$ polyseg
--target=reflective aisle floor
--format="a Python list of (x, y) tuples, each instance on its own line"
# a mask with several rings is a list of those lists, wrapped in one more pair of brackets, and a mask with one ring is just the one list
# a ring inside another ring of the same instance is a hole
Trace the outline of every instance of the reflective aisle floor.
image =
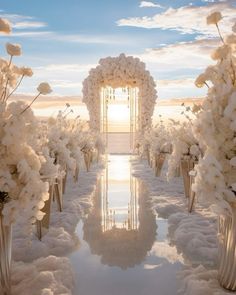
[(93, 206), (86, 217), (77, 225), (77, 233), (81, 243), (80, 248), (71, 254), (70, 258), (75, 272), (76, 289), (73, 295), (177, 295), (178, 284), (175, 273), (181, 268), (181, 257), (177, 254), (176, 249), (168, 244), (167, 233), (168, 229), (167, 220), (157, 217), (151, 212), (148, 193), (144, 183), (131, 176), (130, 155), (109, 155), (106, 169), (98, 182), (96, 191), (93, 197)]

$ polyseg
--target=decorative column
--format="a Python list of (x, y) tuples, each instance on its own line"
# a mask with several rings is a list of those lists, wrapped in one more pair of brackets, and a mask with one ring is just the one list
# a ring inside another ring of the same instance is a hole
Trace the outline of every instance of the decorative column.
[[(11, 295), (11, 264), (12, 242), (12, 226), (10, 225), (5, 225), (4, 222), (4, 217), (2, 213), (3, 208), (4, 204), (0, 203), (0, 294), (3, 295)], [(4, 192), (0, 192), (2, 195), (3, 193)]]
[(220, 285), (226, 289), (232, 291), (236, 291), (236, 202), (230, 205), (232, 210), (232, 215), (227, 216), (223, 215), (219, 217), (219, 229), (218, 227), (219, 235), (219, 267), (218, 276)]

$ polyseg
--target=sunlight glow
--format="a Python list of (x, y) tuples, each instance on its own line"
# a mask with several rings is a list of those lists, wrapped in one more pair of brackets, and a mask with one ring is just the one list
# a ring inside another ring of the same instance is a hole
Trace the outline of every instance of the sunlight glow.
[(129, 180), (130, 174), (130, 165), (129, 156), (125, 157), (123, 157), (112, 155), (112, 161), (109, 161), (108, 166), (108, 176), (110, 180), (120, 181)]

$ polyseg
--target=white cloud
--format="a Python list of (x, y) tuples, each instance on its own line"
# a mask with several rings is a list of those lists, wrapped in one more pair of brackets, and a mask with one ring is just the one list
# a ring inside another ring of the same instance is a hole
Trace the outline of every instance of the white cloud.
[(84, 72), (88, 72), (90, 69), (95, 67), (97, 65), (95, 64), (78, 64), (72, 63), (74, 64), (50, 64), (45, 66), (33, 68), (36, 70), (50, 72), (79, 72), (83, 73)]
[[(191, 97), (202, 97), (206, 95), (207, 89), (208, 88), (197, 89), (194, 83), (195, 79), (196, 78), (181, 78), (177, 79), (173, 79), (167, 80), (169, 79), (161, 80), (157, 80), (156, 82), (158, 94), (159, 99), (164, 99), (168, 98), (169, 99), (176, 98), (180, 98), (186, 97), (184, 98)], [(179, 105), (181, 104), (180, 102)]]
[(23, 31), (19, 32), (15, 32), (11, 33), (11, 37), (17, 37), (30, 38), (34, 38), (41, 37), (39, 38), (45, 37), (49, 37), (53, 35), (53, 32), (49, 31)]
[(147, 1), (141, 1), (140, 5), (138, 6), (141, 8), (152, 8), (153, 7), (162, 8), (164, 7), (159, 4)]
[[(40, 38), (40, 40), (50, 40), (61, 42), (79, 43), (84, 44), (96, 44), (100, 45), (105, 44), (114, 45), (118, 45), (122, 44), (120, 43), (133, 44), (133, 40), (127, 37), (122, 37), (118, 38), (114, 35), (93, 35), (67, 34), (61, 34), (60, 32), (46, 31), (30, 31), (24, 30), (26, 31), (21, 31), (15, 32), (14, 30), (10, 37), (34, 38)], [(8, 36), (3, 36), (3, 38), (8, 38)], [(33, 29), (33, 27), (30, 28)]]
[(129, 26), (140, 27), (149, 29), (154, 28), (174, 30), (178, 31), (183, 34), (196, 34), (209, 35), (213, 37), (217, 36), (217, 29), (213, 26), (207, 26), (206, 22), (206, 18), (211, 12), (216, 11), (222, 11), (224, 19), (220, 24), (221, 29), (223, 33), (228, 32), (235, 21), (236, 17), (236, 8), (228, 2), (226, 3), (213, 3), (206, 6), (187, 6), (176, 8), (169, 8), (162, 13), (158, 13), (151, 17), (146, 16), (142, 17), (136, 17), (124, 19), (121, 19), (117, 22), (118, 26)]
[(173, 72), (177, 70), (185, 70), (187, 69), (196, 71), (197, 70), (202, 70), (212, 62), (210, 57), (210, 53), (219, 45), (219, 42), (213, 39), (209, 40), (198, 40), (190, 42), (183, 42), (169, 45), (164, 47), (158, 48), (152, 48), (148, 49), (142, 54), (138, 55), (139, 58), (145, 62), (153, 65), (157, 69), (161, 72)]
[[(121, 43), (126, 44), (133, 44), (134, 40), (133, 40), (126, 36), (121, 36), (118, 38), (114, 35), (101, 35), (69, 34), (71, 33), (64, 34), (60, 32), (41, 30), (37, 30), (48, 27), (48, 25), (46, 22), (38, 21), (33, 17), (24, 15), (14, 14), (9, 14), (5, 13), (0, 10), (0, 17), (8, 19), (12, 23), (12, 27), (14, 28), (13, 32), (11, 33), (11, 37), (34, 38), (38, 38), (41, 40), (49, 40), (61, 42), (65, 42), (85, 44), (99, 44), (120, 45)], [(4, 35), (3, 38), (8, 38), (8, 36)]]
[(173, 264), (178, 261), (183, 263), (183, 259), (182, 255), (178, 253), (176, 248), (174, 246), (170, 246), (167, 241), (162, 241), (160, 242), (156, 241), (153, 245), (152, 249), (150, 252), (151, 255), (154, 255), (158, 257), (162, 257), (166, 259), (171, 263)]
[(72, 88), (72, 89), (76, 88), (81, 89), (82, 87), (82, 83), (80, 82), (73, 82), (70, 80), (66, 80), (54, 79), (56, 80), (51, 80), (51, 82), (50, 83), (53, 88)]
[(31, 21), (22, 21), (18, 22), (17, 21), (14, 25), (13, 23), (13, 28), (18, 29), (25, 29), (32, 28), (36, 29), (38, 28), (47, 27), (47, 24), (43, 22)]
[(36, 29), (40, 28), (47, 27), (47, 23), (38, 21), (36, 21), (34, 17), (30, 16), (21, 15), (17, 14), (12, 14), (2, 13), (1, 12), (0, 17), (8, 19), (12, 24), (12, 27), (15, 29)]
[(157, 80), (156, 83), (158, 86), (158, 88), (166, 88), (164, 87), (173, 88), (184, 88), (193, 87), (195, 79), (191, 78), (185, 78), (181, 79), (174, 79), (168, 80), (170, 79), (161, 80)]
[(52, 35), (53, 40), (65, 42), (65, 41), (75, 43), (94, 44), (114, 44), (119, 45), (121, 42), (122, 39), (122, 43), (127, 42), (125, 43), (130, 43), (133, 41), (127, 38), (117, 38), (116, 36), (112, 35), (83, 35), (73, 34), (75, 35), (68, 34), (64, 35), (55, 33), (53, 37)]

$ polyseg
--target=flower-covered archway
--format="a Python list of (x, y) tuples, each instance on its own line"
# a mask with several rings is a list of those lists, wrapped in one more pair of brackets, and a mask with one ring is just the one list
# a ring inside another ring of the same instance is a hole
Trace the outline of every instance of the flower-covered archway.
[(90, 70), (89, 75), (83, 82), (83, 101), (87, 106), (89, 112), (91, 128), (97, 131), (100, 131), (101, 121), (101, 91), (103, 87), (122, 88), (129, 87), (134, 88), (138, 88), (138, 96), (139, 112), (138, 116), (139, 126), (139, 130), (141, 131), (150, 126), (152, 121), (152, 117), (157, 96), (154, 79), (153, 79), (148, 70), (146, 70), (145, 64), (138, 59), (128, 55), (122, 54), (117, 57), (109, 57), (100, 59), (99, 64), (96, 68)]

